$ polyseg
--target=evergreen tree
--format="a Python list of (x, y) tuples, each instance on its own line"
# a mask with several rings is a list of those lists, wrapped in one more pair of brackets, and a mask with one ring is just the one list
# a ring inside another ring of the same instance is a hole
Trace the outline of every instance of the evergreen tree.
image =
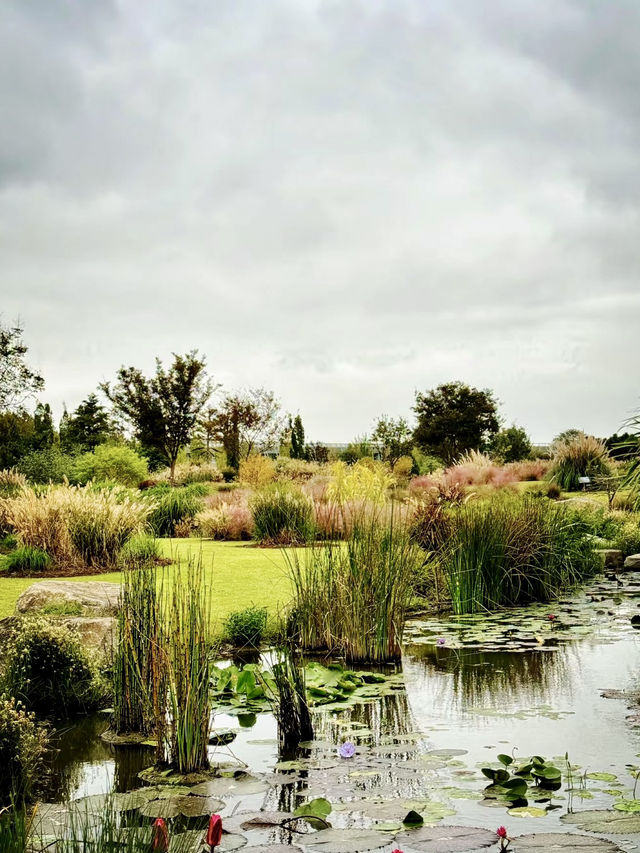
[(53, 446), (55, 439), (55, 431), (51, 409), (49, 404), (38, 403), (35, 410), (34, 417), (34, 425), (33, 446), (35, 450), (44, 450)]
[(81, 403), (70, 416), (65, 409), (60, 425), (60, 438), (62, 447), (66, 450), (78, 449), (84, 451), (91, 451), (98, 445), (105, 442), (115, 431), (105, 407), (101, 405), (96, 394), (92, 393)]
[(296, 416), (291, 427), (291, 448), (290, 457), (296, 459), (306, 459), (305, 438), (304, 429), (300, 415), (296, 415)]

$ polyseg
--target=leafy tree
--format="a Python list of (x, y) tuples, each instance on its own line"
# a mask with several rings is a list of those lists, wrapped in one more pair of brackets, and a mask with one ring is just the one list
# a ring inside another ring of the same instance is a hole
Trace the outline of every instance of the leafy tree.
[(64, 413), (60, 426), (60, 436), (61, 446), (67, 450), (78, 449), (84, 451), (91, 451), (97, 446), (105, 442), (114, 435), (115, 431), (107, 410), (100, 402), (96, 394), (92, 393), (85, 400), (81, 402), (72, 414)]
[(354, 464), (361, 459), (373, 456), (373, 449), (369, 438), (366, 434), (361, 436), (357, 436), (339, 455), (339, 460), (350, 464)]
[(609, 437), (604, 442), (612, 459), (623, 461), (632, 461), (640, 452), (640, 435), (628, 431), (620, 434), (616, 433)]
[(13, 467), (26, 455), (32, 451), (34, 436), (34, 421), (31, 415), (23, 411), (21, 412), (0, 412), (0, 469)]
[(501, 430), (493, 436), (489, 444), (489, 450), (494, 457), (504, 463), (514, 462), (526, 459), (530, 456), (532, 450), (532, 446), (529, 438), (525, 430), (513, 424), (512, 426)]
[(22, 339), (23, 327), (17, 322), (13, 327), (0, 324), (0, 412), (13, 411), (19, 411), (27, 400), (31, 398), (44, 389), (44, 378), (27, 366), (25, 359), (28, 349)]
[(52, 446), (55, 441), (55, 431), (51, 409), (49, 404), (38, 403), (35, 410), (34, 417), (34, 429), (33, 446), (35, 450), (43, 450)]
[(241, 461), (249, 457), (252, 452), (263, 452), (278, 443), (282, 429), (282, 419), (280, 415), (280, 405), (273, 393), (257, 387), (243, 394), (231, 394), (226, 396), (212, 414), (211, 420), (212, 428), (217, 440), (221, 442), (226, 454), (228, 466), (237, 470)]
[(324, 445), (318, 442), (306, 445), (307, 457), (308, 461), (315, 462), (319, 464), (326, 464), (329, 460), (329, 449)]
[(291, 426), (291, 444), (290, 457), (296, 459), (306, 459), (305, 438), (304, 428), (299, 413), (295, 418)]
[(112, 403), (114, 413), (132, 428), (144, 451), (159, 454), (170, 468), (170, 477), (173, 482), (178, 453), (190, 440), (199, 415), (214, 389), (213, 383), (206, 377), (205, 360), (199, 358), (195, 350), (183, 356), (174, 353), (172, 365), (166, 371), (157, 358), (155, 375), (148, 378), (138, 369), (133, 367), (122, 367), (118, 372), (117, 382), (112, 386), (107, 383), (99, 386)]
[(410, 454), (413, 443), (411, 430), (407, 422), (404, 418), (393, 419), (383, 415), (377, 422), (371, 437), (372, 442), (377, 443), (382, 449), (382, 454), (384, 461), (388, 462), (392, 469), (401, 457)]
[(421, 448), (441, 458), (447, 464), (451, 464), (464, 453), (473, 450), (483, 450), (490, 439), (499, 429), (499, 423), (496, 399), (490, 390), (473, 388), (461, 382), (449, 382), (425, 393), (417, 392), (415, 405), (413, 409), (417, 417), (417, 425), (414, 431), (414, 439)]

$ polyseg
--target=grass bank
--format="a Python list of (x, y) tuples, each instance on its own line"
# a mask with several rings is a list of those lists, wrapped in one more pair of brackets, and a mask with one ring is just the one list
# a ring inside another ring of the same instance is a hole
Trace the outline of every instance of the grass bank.
[[(292, 592), (283, 555), (279, 549), (260, 548), (241, 542), (223, 542), (193, 539), (162, 539), (161, 543), (164, 554), (176, 561), (201, 556), (208, 586), (213, 596), (212, 614), (216, 629), (229, 613), (255, 604), (267, 608), (272, 618), (290, 599)], [(0, 571), (0, 618), (12, 615), (19, 595), (38, 578), (9, 578)], [(122, 577), (119, 571), (104, 574), (72, 577), (63, 580), (84, 581), (109, 581), (119, 583)], [(176, 564), (167, 568), (169, 574), (177, 570)]]

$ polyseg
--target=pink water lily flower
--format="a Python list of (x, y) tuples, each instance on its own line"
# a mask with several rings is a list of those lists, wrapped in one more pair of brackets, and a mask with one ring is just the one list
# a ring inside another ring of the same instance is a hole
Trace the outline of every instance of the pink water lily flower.
[(168, 828), (165, 820), (161, 818), (157, 818), (153, 823), (152, 832), (152, 849), (153, 853), (167, 853), (169, 848), (169, 839)]

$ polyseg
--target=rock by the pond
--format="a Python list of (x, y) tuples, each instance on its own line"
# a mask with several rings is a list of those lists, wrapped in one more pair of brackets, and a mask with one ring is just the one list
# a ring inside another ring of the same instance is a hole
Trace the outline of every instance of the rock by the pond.
[(624, 568), (630, 570), (640, 570), (640, 554), (628, 555), (624, 562)]
[(618, 569), (623, 567), (624, 563), (624, 556), (622, 551), (617, 549), (600, 549), (596, 551), (602, 561), (603, 567), (609, 569)]
[(120, 584), (98, 581), (77, 582), (57, 580), (44, 580), (35, 583), (28, 587), (20, 596), (15, 607), (19, 613), (24, 613), (42, 610), (48, 605), (60, 603), (78, 605), (82, 610), (82, 615), (101, 616), (114, 615), (118, 609), (120, 597)]
[(66, 617), (60, 621), (77, 632), (85, 645), (93, 649), (103, 652), (108, 653), (114, 648), (116, 639), (116, 621), (114, 617)]

